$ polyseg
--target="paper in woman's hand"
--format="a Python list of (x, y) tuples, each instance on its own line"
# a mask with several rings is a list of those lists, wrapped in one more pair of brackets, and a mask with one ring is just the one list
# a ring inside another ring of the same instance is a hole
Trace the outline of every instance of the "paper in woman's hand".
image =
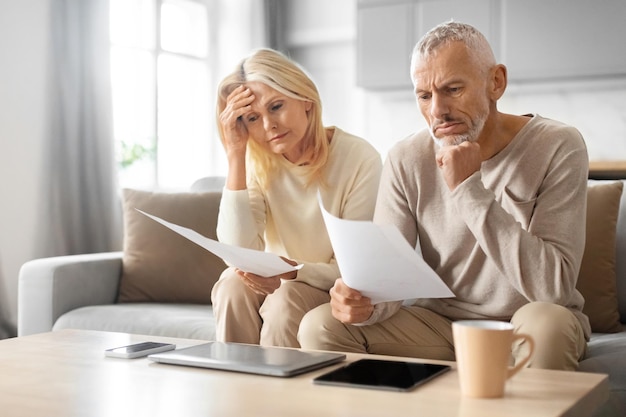
[(320, 206), (341, 274), (344, 281), (348, 286), (359, 291), (371, 299), (373, 304), (388, 301), (394, 301), (421, 298), (440, 298), (455, 297), (452, 292), (436, 273), (410, 245), (395, 226), (381, 226), (369, 221), (360, 221), (340, 219), (327, 212), (320, 199)]
[(300, 269), (303, 265), (292, 266), (286, 262), (276, 254), (225, 244), (208, 238), (191, 229), (180, 226), (166, 221), (158, 217), (136, 209), (138, 211), (157, 222), (186, 238), (214, 254), (224, 260), (226, 264), (257, 275), (267, 277), (273, 276)]

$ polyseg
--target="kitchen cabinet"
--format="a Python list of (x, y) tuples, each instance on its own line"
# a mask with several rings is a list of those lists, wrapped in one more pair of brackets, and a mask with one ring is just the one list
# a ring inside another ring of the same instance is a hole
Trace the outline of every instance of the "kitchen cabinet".
[(374, 3), (365, 8), (360, 4), (357, 16), (357, 85), (368, 88), (377, 89), (400, 88), (411, 85), (409, 71), (410, 53), (414, 44), (413, 27), (413, 5), (411, 1), (402, 3), (382, 4)]
[(440, 23), (452, 19), (474, 25), (486, 36), (493, 48), (497, 60), (508, 67), (510, 82), (531, 82), (561, 79), (583, 79), (613, 76), (626, 76), (626, 48), (623, 44), (626, 34), (626, 1), (621, 0), (392, 0), (358, 0), (357, 9), (357, 85), (369, 89), (398, 89), (411, 87), (409, 72), (410, 56), (414, 45), (427, 30)]
[(511, 81), (524, 81), (583, 78), (626, 75), (626, 47), (624, 43), (626, 36), (626, 0), (502, 0), (501, 27), (506, 28), (502, 42), (502, 60), (508, 67)]

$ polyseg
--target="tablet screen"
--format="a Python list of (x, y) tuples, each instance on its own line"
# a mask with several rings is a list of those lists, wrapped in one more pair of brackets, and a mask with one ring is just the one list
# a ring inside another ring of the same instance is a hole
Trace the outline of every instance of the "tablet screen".
[(335, 385), (398, 391), (407, 391), (447, 371), (451, 367), (444, 365), (370, 359), (361, 359), (315, 378), (313, 383), (325, 385)]

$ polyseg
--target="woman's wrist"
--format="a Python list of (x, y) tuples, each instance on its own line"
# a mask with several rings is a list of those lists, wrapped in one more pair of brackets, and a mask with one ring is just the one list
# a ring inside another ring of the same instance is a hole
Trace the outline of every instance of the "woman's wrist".
[(226, 180), (226, 188), (230, 190), (242, 190), (247, 188), (247, 183), (245, 162), (245, 158), (236, 158), (230, 159), (230, 157), (228, 162), (229, 166), (227, 175)]

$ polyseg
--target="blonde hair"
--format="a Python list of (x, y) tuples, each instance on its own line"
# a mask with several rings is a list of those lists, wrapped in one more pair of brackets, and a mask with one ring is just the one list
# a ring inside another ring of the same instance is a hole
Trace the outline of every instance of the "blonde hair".
[(486, 72), (496, 64), (494, 53), (489, 43), (483, 34), (471, 25), (454, 21), (449, 21), (440, 24), (428, 31), (418, 42), (414, 47), (411, 59), (411, 78), (418, 59), (423, 59), (432, 55), (440, 47), (456, 41), (463, 42), (470, 52), (474, 60), (481, 70)]
[[(291, 98), (313, 103), (307, 117), (308, 124), (304, 137), (300, 143), (302, 154), (300, 162), (295, 160), (294, 164), (306, 163), (307, 177), (307, 186), (317, 181), (323, 182), (323, 169), (328, 159), (329, 145), (322, 119), (322, 108), (320, 96), (315, 84), (301, 67), (281, 53), (271, 49), (258, 49), (240, 62), (232, 73), (226, 76), (218, 86), (217, 113), (218, 117), (225, 108), (228, 95), (237, 87), (245, 83), (254, 81), (263, 83), (270, 87)], [(262, 186), (266, 188), (269, 184), (274, 173), (289, 163), (282, 155), (275, 154), (252, 140), (248, 140), (247, 166), (251, 169), (247, 169), (248, 175), (254, 175)], [(222, 141), (224, 141), (224, 132), (219, 122), (218, 129)]]

